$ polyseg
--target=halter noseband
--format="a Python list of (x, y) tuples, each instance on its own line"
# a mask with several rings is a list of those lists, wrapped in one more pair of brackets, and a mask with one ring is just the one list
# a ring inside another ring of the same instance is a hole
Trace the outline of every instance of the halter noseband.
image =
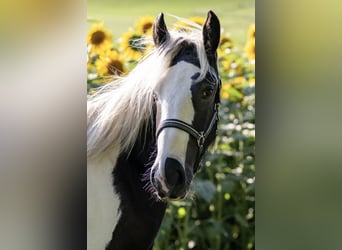
[(214, 113), (212, 117), (211, 121), (206, 131), (198, 131), (191, 125), (183, 121), (176, 119), (167, 119), (162, 121), (159, 126), (156, 134), (157, 138), (162, 131), (162, 130), (168, 127), (170, 127), (177, 128), (186, 132), (194, 138), (197, 142), (197, 143), (199, 150), (197, 156), (196, 163), (198, 164), (200, 160), (200, 158), (203, 152), (204, 145), (215, 124), (218, 120), (218, 104), (215, 104)]

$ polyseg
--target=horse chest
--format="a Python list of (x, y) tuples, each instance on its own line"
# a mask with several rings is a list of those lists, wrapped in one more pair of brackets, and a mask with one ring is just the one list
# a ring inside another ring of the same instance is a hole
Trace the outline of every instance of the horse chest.
[(143, 175), (146, 170), (146, 166), (132, 157), (126, 158), (126, 156), (121, 156), (118, 160), (113, 174), (115, 190), (120, 195), (120, 217), (113, 233), (112, 239), (105, 250), (123, 250), (127, 249), (144, 250), (152, 249), (153, 243), (158, 232), (164, 215), (167, 203), (154, 200), (149, 192), (145, 190), (146, 181), (143, 181)]
[(112, 233), (119, 218), (118, 210), (120, 202), (118, 194), (114, 191), (112, 173), (115, 162), (109, 160), (102, 160), (101, 164), (88, 162), (87, 171), (87, 250), (104, 250), (106, 246), (112, 237)]

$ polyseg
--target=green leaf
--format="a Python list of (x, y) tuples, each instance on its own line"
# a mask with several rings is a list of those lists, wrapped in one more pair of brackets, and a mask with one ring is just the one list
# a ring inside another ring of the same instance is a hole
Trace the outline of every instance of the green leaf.
[(226, 192), (231, 193), (233, 192), (236, 186), (236, 182), (235, 182), (231, 180), (226, 180), (228, 179), (225, 180), (221, 183), (223, 192), (226, 193)]
[(227, 144), (220, 144), (219, 146), (218, 144), (218, 149), (226, 151), (231, 151), (231, 147)]
[(252, 191), (254, 191), (255, 187), (255, 185), (253, 182), (251, 185), (250, 183), (247, 187), (245, 192), (248, 193)]
[(248, 227), (248, 223), (245, 218), (238, 213), (237, 212), (234, 216), (238, 223), (242, 226), (247, 228)]
[(243, 98), (243, 95), (239, 91), (232, 87), (233, 88), (229, 88), (228, 91), (229, 95), (230, 93), (230, 99), (233, 98), (239, 99)]
[(193, 186), (198, 196), (203, 199), (208, 203), (210, 203), (214, 197), (216, 193), (216, 188), (214, 184), (208, 180), (194, 180), (193, 182)]

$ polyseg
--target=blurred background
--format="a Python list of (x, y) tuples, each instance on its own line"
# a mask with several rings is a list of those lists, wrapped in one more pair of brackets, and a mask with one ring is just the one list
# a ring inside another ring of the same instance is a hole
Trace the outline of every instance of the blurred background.
[[(116, 0), (87, 0), (87, 9), (88, 25), (99, 20), (103, 20), (108, 28), (113, 32), (114, 37), (118, 37), (130, 27), (139, 17), (144, 15), (156, 17), (161, 12), (187, 18), (193, 16), (205, 17), (209, 9), (213, 10), (220, 18), (221, 24), (225, 31), (231, 33), (236, 41), (240, 43), (244, 43), (246, 38), (246, 31), (249, 27), (251, 23), (254, 23), (255, 17), (255, 0), (230, 0), (226, 1), (220, 0), (207, 1), (203, 0), (189, 0), (185, 1), (179, 0), (171, 1), (155, 0), (142, 2), (137, 0), (120, 1)], [(167, 23), (174, 20), (166, 18)]]

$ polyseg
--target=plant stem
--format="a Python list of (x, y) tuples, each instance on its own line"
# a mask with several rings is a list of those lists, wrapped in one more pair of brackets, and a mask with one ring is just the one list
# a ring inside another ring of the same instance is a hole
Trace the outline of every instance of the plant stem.
[[(222, 196), (222, 188), (220, 184), (218, 184), (217, 189), (218, 193), (217, 194), (217, 199), (216, 206), (217, 210), (216, 217), (217, 223), (218, 221), (221, 226), (222, 224), (222, 201), (223, 203)], [(221, 249), (221, 233), (216, 236), (216, 249), (219, 250)]]

